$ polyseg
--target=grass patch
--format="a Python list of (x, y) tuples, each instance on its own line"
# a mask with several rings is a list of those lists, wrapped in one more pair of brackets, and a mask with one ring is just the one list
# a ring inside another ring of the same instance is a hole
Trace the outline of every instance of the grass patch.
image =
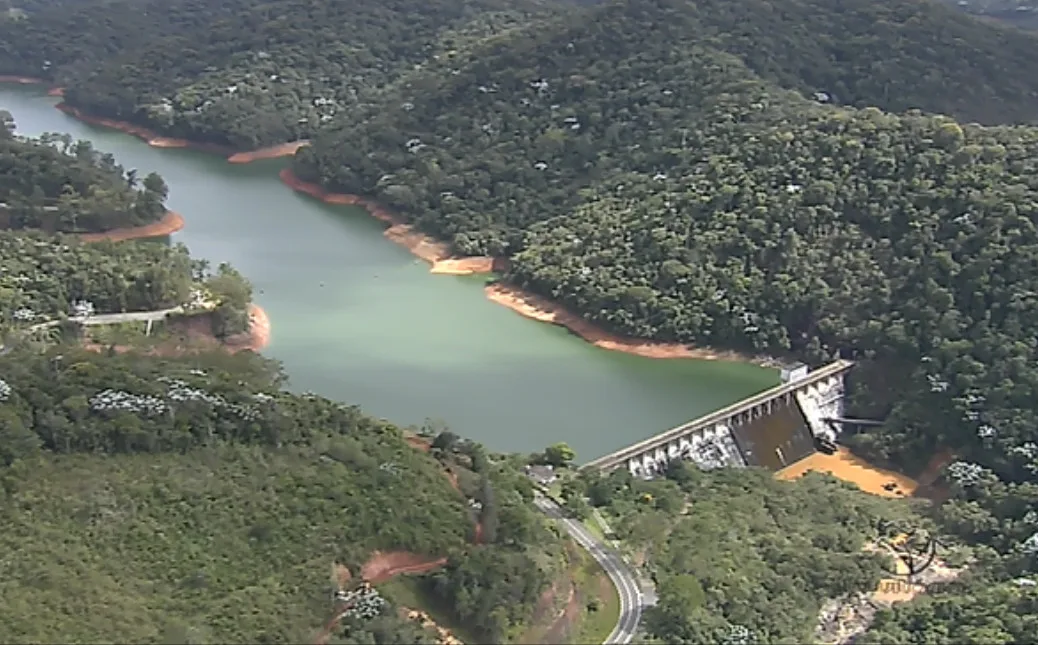
[(600, 524), (592, 514), (582, 521), (586, 529), (599, 540), (608, 544), (609, 540), (604, 533)]
[(606, 573), (588, 553), (582, 552), (582, 565), (578, 570), (575, 579), (583, 601), (582, 611), (577, 638), (572, 642), (583, 644), (602, 644), (618, 622), (620, 614), (620, 601), (618, 592)]
[(86, 341), (103, 345), (147, 345), (156, 344), (170, 338), (170, 334), (163, 320), (154, 322), (153, 321), (150, 334), (146, 322), (131, 322), (106, 325), (98, 325), (86, 327), (84, 333)]
[(481, 641), (456, 619), (451, 611), (443, 600), (425, 590), (423, 586), (421, 576), (409, 576), (403, 575), (377, 586), (380, 593), (394, 605), (425, 612), (440, 626), (452, 632), (456, 638), (467, 644), (479, 643)]

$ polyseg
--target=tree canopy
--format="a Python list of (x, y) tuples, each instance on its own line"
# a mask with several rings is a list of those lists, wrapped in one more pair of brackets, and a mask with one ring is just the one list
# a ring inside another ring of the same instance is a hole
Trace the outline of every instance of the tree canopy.
[(169, 189), (156, 172), (140, 178), (136, 169), (127, 170), (119, 166), (111, 154), (98, 152), (89, 141), (74, 141), (69, 135), (49, 133), (35, 139), (14, 136), (7, 128), (0, 128), (0, 227), (7, 229), (42, 229), (50, 232), (93, 233), (143, 225), (160, 219), (167, 213), (164, 204)]
[(66, 88), (65, 101), (96, 115), (132, 121), (172, 136), (248, 149), (309, 137), (321, 125), (368, 93), (434, 56), (448, 56), (469, 41), (500, 33), (530, 17), (554, 10), (556, 3), (536, 0), (332, 1), (315, 3), (302, 0), (281, 1), (275, 5), (254, 0), (237, 0), (216, 4), (195, 0), (155, 1), (118, 0), (58, 1), (38, 5), (16, 14), (0, 14), (0, 74), (21, 74), (47, 78)]

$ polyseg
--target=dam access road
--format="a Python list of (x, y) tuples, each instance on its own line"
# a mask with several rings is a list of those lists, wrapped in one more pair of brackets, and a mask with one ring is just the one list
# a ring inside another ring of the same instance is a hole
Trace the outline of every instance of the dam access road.
[(212, 154), (192, 150), (152, 148), (138, 138), (109, 129), (90, 126), (56, 109), (44, 86), (0, 85), (0, 107), (13, 115), (19, 135), (36, 136), (44, 132), (60, 132), (91, 141), (125, 167), (160, 174), (170, 187), (169, 208), (184, 216), (185, 227), (172, 238), (214, 265), (229, 261), (254, 284), (254, 299), (269, 315), (273, 335), (263, 354), (283, 362), (292, 388), (359, 405), (366, 411), (401, 425), (421, 425), (428, 418), (444, 421), (453, 431), (501, 452), (534, 452), (560, 440), (569, 443), (582, 462), (593, 459), (771, 387), (779, 381), (777, 371), (733, 362), (694, 360), (655, 360), (597, 348), (557, 327), (527, 319), (485, 298), (485, 277), (430, 275), (429, 266), (383, 236), (385, 226), (358, 207), (329, 206), (294, 192), (277, 178), (287, 160), (269, 160), (241, 165)]
[(619, 593), (620, 609), (618, 622), (602, 645), (625, 645), (631, 642), (637, 634), (646, 600), (638, 580), (618, 553), (600, 541), (579, 522), (566, 516), (558, 505), (549, 498), (536, 492), (534, 503), (546, 516), (559, 522), (574, 541), (588, 552), (606, 572)]

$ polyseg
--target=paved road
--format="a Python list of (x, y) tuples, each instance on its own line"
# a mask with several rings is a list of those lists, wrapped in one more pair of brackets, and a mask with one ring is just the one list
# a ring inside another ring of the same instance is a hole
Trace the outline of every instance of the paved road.
[[(186, 313), (186, 309), (183, 305), (166, 309), (146, 311), (99, 314), (83, 317), (72, 316), (67, 319), (86, 326), (92, 326), (118, 324), (134, 322), (161, 321), (171, 315)], [(58, 326), (64, 320), (52, 320), (33, 325), (24, 330), (26, 334)], [(13, 347), (0, 344), (0, 356), (10, 353)]]
[(548, 498), (538, 494), (535, 499), (535, 505), (548, 516), (559, 521), (572, 538), (583, 548), (589, 552), (604, 569), (618, 591), (620, 602), (620, 614), (617, 624), (605, 641), (603, 645), (625, 645), (631, 642), (638, 630), (644, 605), (644, 599), (638, 580), (618, 553), (601, 542), (579, 522), (564, 515), (559, 506)]

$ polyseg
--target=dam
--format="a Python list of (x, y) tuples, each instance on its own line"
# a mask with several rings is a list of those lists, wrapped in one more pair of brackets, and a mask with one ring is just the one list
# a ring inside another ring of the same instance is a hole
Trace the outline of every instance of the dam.
[(816, 439), (835, 441), (842, 422), (852, 421), (843, 418), (844, 406), (845, 376), (853, 366), (852, 361), (839, 360), (812, 371), (803, 364), (784, 369), (780, 385), (585, 464), (582, 468), (596, 468), (607, 471), (625, 467), (635, 476), (650, 478), (662, 473), (671, 460), (688, 460), (703, 468), (756, 466), (778, 471), (814, 453)]

